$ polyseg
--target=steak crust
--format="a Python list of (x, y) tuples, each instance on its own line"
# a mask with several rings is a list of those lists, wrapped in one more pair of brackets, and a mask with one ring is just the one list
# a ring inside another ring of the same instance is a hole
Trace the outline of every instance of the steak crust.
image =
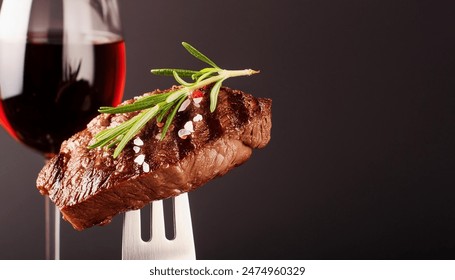
[[(82, 230), (95, 225), (102, 225), (111, 221), (112, 217), (121, 212), (141, 208), (151, 201), (172, 197), (195, 189), (218, 176), (222, 176), (235, 167), (245, 162), (251, 155), (252, 149), (265, 147), (271, 138), (271, 99), (257, 98), (240, 91), (223, 87), (219, 93), (217, 110), (210, 114), (209, 89), (203, 90), (205, 94), (199, 105), (193, 102), (183, 111), (178, 112), (163, 141), (158, 140), (161, 129), (154, 121), (147, 123), (138, 136), (144, 143), (137, 154), (133, 149), (135, 145), (132, 140), (115, 160), (112, 156), (113, 149), (102, 148), (88, 149), (97, 133), (107, 128), (115, 126), (135, 116), (138, 112), (119, 114), (100, 114), (89, 123), (86, 129), (76, 134), (62, 144), (60, 152), (48, 162), (38, 175), (37, 186), (42, 195), (48, 195), (61, 211), (64, 219), (71, 223), (76, 230)], [(194, 132), (185, 139), (179, 137), (178, 132), (189, 121), (193, 122)], [(138, 155), (145, 155), (145, 161), (149, 166), (149, 171), (135, 161)], [(202, 121), (192, 121), (196, 115), (202, 115)], [(163, 93), (155, 91), (144, 95)], [(123, 103), (133, 103), (133, 99)]]

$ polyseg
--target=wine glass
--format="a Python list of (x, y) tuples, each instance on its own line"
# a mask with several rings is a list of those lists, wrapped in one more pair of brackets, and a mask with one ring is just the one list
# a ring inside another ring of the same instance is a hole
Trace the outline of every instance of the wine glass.
[[(126, 65), (125, 60), (125, 46), (123, 41), (117, 0), (2, 0), (0, 12), (0, 123), (12, 137), (29, 147), (41, 153), (48, 159), (58, 152), (62, 142), (76, 132), (83, 129), (96, 114), (99, 107), (117, 105), (122, 98), (125, 80)], [(45, 200), (46, 242), (46, 259), (59, 259), (59, 212), (46, 196)]]

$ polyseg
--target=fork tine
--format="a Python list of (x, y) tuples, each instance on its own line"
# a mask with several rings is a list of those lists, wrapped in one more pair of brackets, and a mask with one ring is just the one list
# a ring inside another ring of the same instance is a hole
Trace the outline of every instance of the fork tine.
[(182, 259), (194, 260), (196, 259), (191, 217), (189, 202), (187, 192), (173, 198), (174, 208), (174, 234), (175, 232), (174, 242), (178, 243), (182, 248), (186, 249), (181, 251)]
[[(174, 208), (174, 226), (175, 238), (179, 237), (180, 238), (185, 238), (191, 237), (191, 240), (193, 235), (192, 228), (192, 223), (191, 218), (187, 192), (178, 196), (173, 198)], [(176, 228), (178, 225), (179, 229)]]
[(165, 222), (163, 208), (163, 201), (161, 200), (159, 201), (155, 201), (152, 203), (151, 224), (151, 239), (158, 240), (156, 241), (161, 241), (166, 240), (165, 231)]
[(135, 255), (138, 255), (141, 246), (131, 246), (131, 244), (142, 244), (143, 242), (141, 235), (140, 210), (133, 210), (125, 213), (123, 224), (122, 241), (122, 259), (133, 259)]

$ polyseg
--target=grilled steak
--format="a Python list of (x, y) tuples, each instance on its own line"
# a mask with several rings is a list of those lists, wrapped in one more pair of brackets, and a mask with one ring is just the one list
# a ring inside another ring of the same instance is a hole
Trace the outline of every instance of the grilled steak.
[[(253, 148), (262, 148), (269, 142), (271, 129), (271, 99), (255, 98), (251, 95), (224, 87), (219, 93), (217, 110), (210, 114), (208, 91), (197, 105), (194, 99), (185, 110), (178, 112), (163, 141), (159, 141), (161, 126), (153, 121), (146, 125), (135, 140), (130, 142), (115, 160), (112, 156), (112, 149), (103, 148), (87, 149), (93, 140), (94, 135), (106, 128), (114, 126), (135, 116), (137, 112), (121, 114), (102, 114), (93, 119), (84, 130), (76, 134), (62, 144), (59, 154), (52, 158), (41, 171), (37, 180), (37, 186), (42, 195), (48, 195), (60, 210), (65, 220), (71, 223), (75, 229), (80, 230), (99, 224), (106, 224), (118, 213), (133, 209), (139, 209), (151, 201), (172, 197), (199, 187), (215, 177), (223, 175), (231, 169), (245, 162), (251, 155)], [(145, 95), (161, 93), (157, 91)], [(125, 103), (134, 102), (130, 100)]]

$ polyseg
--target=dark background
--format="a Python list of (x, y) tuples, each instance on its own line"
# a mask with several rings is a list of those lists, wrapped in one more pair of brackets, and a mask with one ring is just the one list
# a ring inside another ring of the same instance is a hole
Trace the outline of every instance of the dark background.
[[(261, 70), (261, 75), (228, 80), (226, 85), (263, 97), (273, 98), (273, 122), (272, 141), (265, 149), (256, 151), (247, 163), (190, 194), (197, 258), (202, 259), (455, 259), (455, 148), (455, 1), (347, 0), (310, 0), (294, 1), (226, 0), (222, 1), (196, 0), (151, 1), (137, 0), (121, 2), (124, 33), (127, 44), (127, 77), (125, 99), (156, 88), (167, 88), (173, 83), (172, 79), (154, 77), (149, 72), (150, 68), (171, 67), (199, 68), (203, 66), (186, 53), (179, 43), (186, 40), (205, 53), (223, 67), (235, 69), (252, 68)], [(44, 257), (43, 200), (33, 183), (43, 163), (41, 156), (16, 143), (1, 129), (0, 136), (0, 259), (39, 259)], [(122, 217), (118, 216), (110, 225), (76, 233), (65, 221), (62, 225), (62, 259), (120, 259), (121, 229)]]

